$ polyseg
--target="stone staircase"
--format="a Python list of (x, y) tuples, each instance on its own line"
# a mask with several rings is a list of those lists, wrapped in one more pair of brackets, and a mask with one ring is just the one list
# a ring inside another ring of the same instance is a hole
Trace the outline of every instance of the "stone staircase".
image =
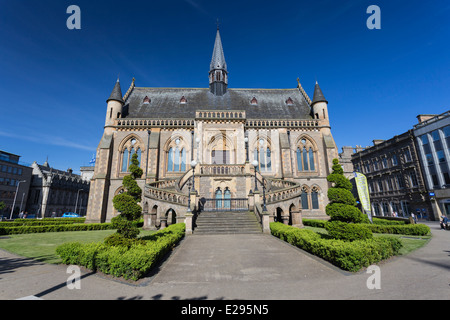
[(248, 212), (203, 212), (197, 217), (196, 224), (193, 233), (197, 235), (204, 234), (243, 234), (262, 233), (261, 226), (256, 217), (253, 213), (246, 211)]

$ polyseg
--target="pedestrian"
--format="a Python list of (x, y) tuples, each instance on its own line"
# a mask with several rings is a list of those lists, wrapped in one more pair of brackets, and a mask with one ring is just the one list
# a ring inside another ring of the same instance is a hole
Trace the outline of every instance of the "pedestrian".
[(441, 229), (446, 230), (446, 227), (449, 221), (449, 219), (445, 216), (441, 216), (442, 221), (441, 219), (440, 222)]
[(19, 219), (22, 219), (24, 215), (24, 213), (22, 210), (19, 214)]

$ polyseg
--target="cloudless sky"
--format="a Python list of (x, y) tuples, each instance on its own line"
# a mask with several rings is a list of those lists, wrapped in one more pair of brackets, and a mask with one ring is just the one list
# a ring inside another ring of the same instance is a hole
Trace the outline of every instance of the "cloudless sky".
[[(208, 74), (216, 30), (216, 19), (220, 19), (220, 30), (229, 72), (229, 88), (296, 88), (298, 76), (304, 88), (312, 99), (316, 79), (327, 99), (333, 135), (340, 151), (343, 146), (371, 145), (373, 139), (387, 139), (413, 128), (418, 114), (440, 114), (450, 109), (450, 2), (446, 0), (421, 1), (391, 0), (319, 0), (315, 1), (293, 0), (268, 1), (164, 0), (153, 1), (55, 0), (0, 0), (0, 150), (20, 155), (25, 163), (44, 163), (47, 157), (51, 166), (63, 170), (70, 168), (79, 173), (79, 166), (88, 165), (102, 136), (106, 112), (106, 102), (119, 75), (124, 94), (135, 76), (137, 87), (208, 87)], [(381, 7), (381, 30), (370, 30), (366, 27), (367, 9), (372, 3)], [(69, 15), (65, 12), (70, 5), (78, 5), (81, 10), (81, 30), (70, 30), (65, 26)]]

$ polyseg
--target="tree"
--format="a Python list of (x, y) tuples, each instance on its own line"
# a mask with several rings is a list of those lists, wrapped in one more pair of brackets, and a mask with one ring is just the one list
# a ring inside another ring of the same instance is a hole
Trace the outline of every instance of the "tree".
[(337, 158), (333, 160), (332, 172), (327, 178), (328, 181), (332, 183), (332, 187), (328, 189), (328, 195), (329, 203), (326, 207), (326, 212), (330, 217), (330, 221), (326, 224), (329, 234), (335, 238), (348, 240), (367, 239), (373, 237), (369, 229), (363, 226), (350, 225), (365, 222), (369, 219), (356, 207), (356, 200), (351, 192), (353, 187), (351, 182), (343, 175), (343, 170)]
[(139, 166), (138, 156), (135, 152), (131, 159), (131, 164), (129, 167), (130, 175), (124, 176), (123, 183), (124, 192), (115, 196), (113, 199), (113, 207), (120, 212), (119, 216), (112, 219), (113, 227), (117, 229), (117, 234), (128, 239), (135, 239), (139, 233), (139, 230), (136, 225), (136, 221), (141, 217), (142, 209), (139, 203), (141, 201), (142, 191), (135, 180), (142, 176), (143, 171)]

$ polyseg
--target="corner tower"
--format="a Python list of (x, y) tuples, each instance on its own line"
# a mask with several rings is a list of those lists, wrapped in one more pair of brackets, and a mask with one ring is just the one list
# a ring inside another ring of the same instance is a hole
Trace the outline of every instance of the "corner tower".
[(124, 102), (122, 98), (122, 93), (119, 79), (118, 78), (110, 96), (107, 101), (107, 110), (105, 124), (105, 131), (107, 131), (107, 127), (115, 125), (114, 124), (114, 120), (118, 118), (121, 118), (121, 116), (123, 112), (123, 108)]
[(316, 83), (314, 93), (313, 100), (311, 104), (312, 108), (313, 116), (315, 119), (328, 120), (328, 102), (325, 98), (319, 85), (317, 81)]
[(221, 96), (225, 94), (227, 90), (228, 82), (228, 73), (220, 35), (219, 28), (217, 28), (217, 32), (215, 42), (212, 59), (210, 65), (209, 78), (209, 82), (210, 90), (214, 95)]

